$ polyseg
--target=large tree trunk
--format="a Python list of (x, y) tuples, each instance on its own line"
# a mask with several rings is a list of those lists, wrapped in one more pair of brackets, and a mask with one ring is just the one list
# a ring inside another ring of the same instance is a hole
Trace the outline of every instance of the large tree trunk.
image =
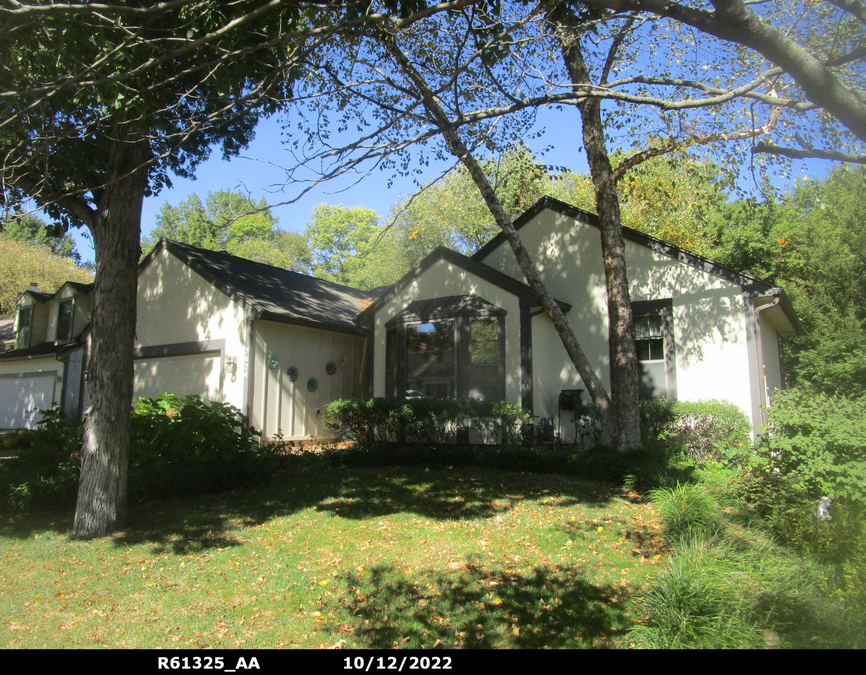
[(140, 252), (140, 229), (143, 200), (147, 184), (147, 173), (143, 166), (151, 156), (148, 143), (128, 125), (117, 125), (109, 162), (108, 180), (91, 225), (96, 261), (95, 293), (91, 323), (92, 337), (87, 373), (91, 401), (86, 416), (82, 454), (82, 466), (74, 524), (74, 536), (85, 538), (101, 536), (114, 530), (124, 520), (127, 501), (127, 481), (130, 439), (130, 411), (133, 381), (133, 348), (136, 320), (137, 271)]
[[(616, 435), (602, 439), (606, 445), (615, 445), (621, 451), (635, 450), (641, 448), (639, 401), (640, 380), (625, 260), (625, 244), (622, 236), (620, 207), (605, 142), (600, 110), (601, 98), (586, 98), (578, 103), (582, 120), (584, 144), (594, 188), (600, 228), (608, 304), (610, 358), (611, 362), (611, 397), (616, 426)], [(590, 84), (589, 73), (583, 58), (578, 38), (562, 45), (563, 57), (572, 82), (576, 84)]]
[[(603, 439), (615, 439), (616, 433), (610, 397), (579, 344), (562, 310), (545, 285), (519, 235), (501, 204), (480, 165), (462, 141), (448, 119), (437, 98), (425, 81), (391, 37), (383, 37), (383, 42), (406, 76), (410, 78), (423, 99), (423, 104), (442, 134), (450, 153), (462, 162), (469, 172), (494, 218), (510, 245), (528, 284), (551, 319), (568, 355), (581, 377), (592, 400), (602, 428)], [(612, 447), (613, 443), (604, 443)]]

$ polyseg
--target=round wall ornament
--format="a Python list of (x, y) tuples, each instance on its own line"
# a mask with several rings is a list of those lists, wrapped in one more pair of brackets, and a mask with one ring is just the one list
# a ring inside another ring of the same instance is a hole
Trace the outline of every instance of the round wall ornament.
[(268, 368), (273, 370), (279, 368), (279, 360), (277, 356), (271, 353), (267, 358), (267, 364)]
[(287, 377), (290, 382), (294, 382), (298, 379), (299, 375), (299, 371), (296, 367), (292, 366), (287, 369), (286, 373)]
[(341, 355), (337, 360), (337, 364), (340, 369), (344, 369), (348, 364), (348, 360), (346, 356), (345, 355)]
[(309, 392), (315, 392), (318, 388), (318, 382), (316, 378), (312, 377), (308, 380), (307, 384), (307, 388)]
[(331, 361), (326, 364), (325, 368), (326, 372), (329, 376), (331, 376), (335, 374), (337, 369), (337, 364), (332, 361)]

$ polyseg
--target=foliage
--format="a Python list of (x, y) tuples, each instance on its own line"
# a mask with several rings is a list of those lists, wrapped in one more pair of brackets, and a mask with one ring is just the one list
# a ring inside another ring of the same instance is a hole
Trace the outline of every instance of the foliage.
[[(259, 433), (247, 426), (239, 410), (229, 404), (205, 400), (195, 395), (181, 399), (169, 393), (153, 399), (140, 398), (132, 409), (130, 474), (131, 494), (135, 500), (149, 500), (199, 492), (218, 492), (259, 483), (273, 475), (273, 454), (259, 446)], [(9, 508), (23, 511), (72, 506), (77, 492), (83, 427), (55, 408), (43, 412), (38, 430), (25, 432), (15, 439), (20, 452), (8, 472), (0, 475), (0, 482)]]
[(690, 537), (712, 536), (720, 525), (720, 518), (713, 500), (708, 493), (706, 485), (696, 484), (683, 484), (677, 483), (674, 487), (654, 489), (649, 496), (661, 513), (666, 538), (672, 543)]
[(729, 402), (712, 400), (696, 402), (676, 401), (661, 398), (641, 402), (642, 427), (645, 443), (660, 443), (683, 447), (687, 456), (696, 463), (711, 461), (729, 463), (743, 454), (744, 450), (750, 447), (751, 423), (739, 407)]
[(224, 250), (233, 255), (302, 273), (310, 273), (312, 259), (303, 237), (296, 233), (277, 229), (277, 218), (272, 215), (264, 199), (258, 202), (229, 189), (209, 193), (204, 203), (194, 193), (177, 207), (164, 203), (156, 217), (156, 226), (143, 241), (142, 251), (145, 255), (161, 237), (216, 251)]
[(857, 397), (866, 391), (866, 271), (866, 229), (860, 206), (866, 198), (866, 167), (841, 167), (830, 174), (826, 181), (804, 181), (797, 184), (795, 189), (779, 198), (770, 195), (762, 202), (738, 201), (725, 208), (726, 214), (716, 227), (710, 258), (783, 286), (789, 295), (803, 328), (802, 332), (784, 340), (783, 361), (790, 385), (811, 384), (826, 393)]
[(422, 446), (429, 445), (481, 443), (511, 446), (521, 443), (532, 424), (532, 418), (515, 403), (505, 401), (443, 398), (395, 399), (374, 398), (370, 399), (342, 399), (329, 404), (322, 415), (326, 426), (363, 447), (369, 447), (388, 442), (403, 442)]
[(697, 535), (688, 540), (684, 540), (641, 599), (646, 613), (644, 623), (630, 631), (629, 643), (641, 648), (667, 649), (678, 648), (757, 648), (762, 646), (762, 636), (754, 622), (748, 615), (748, 606), (743, 597), (729, 591), (736, 569), (726, 557), (726, 551), (707, 538)]
[(856, 573), (857, 554), (849, 552), (842, 565), (792, 553), (763, 531), (764, 521), (754, 521), (743, 501), (739, 481), (718, 475), (721, 468), (711, 465), (697, 474), (697, 484), (652, 492), (654, 505), (660, 510), (666, 537), (673, 542), (673, 553), (639, 599), (644, 617), (629, 633), (628, 646), (650, 648), (770, 648), (861, 647), (866, 634), (861, 592), (862, 575)]
[(246, 453), (256, 453), (260, 434), (247, 425), (240, 411), (231, 404), (203, 399), (199, 396), (191, 395), (182, 399), (167, 393), (152, 399), (140, 398), (132, 408), (131, 451), (130, 466), (192, 464), (228, 464), (243, 459)]
[(794, 388), (778, 393), (769, 411), (769, 428), (755, 445), (755, 455), (749, 463), (753, 471), (778, 475), (788, 479), (793, 489), (805, 492), (813, 499), (828, 497), (866, 506), (866, 398), (852, 399), (826, 395), (807, 388)]
[[(354, 278), (363, 280), (364, 288), (396, 282), (438, 246), (444, 246), (471, 256), (500, 231), (467, 170), (461, 165), (445, 174), (439, 180), (393, 206), (386, 230), (379, 233), (372, 248), (355, 260), (362, 270)], [(618, 185), (624, 225), (699, 254), (707, 254), (726, 196), (725, 187), (713, 165), (678, 156), (653, 158), (632, 169)], [(482, 168), (508, 216), (515, 219), (545, 195), (591, 212), (596, 211), (590, 175), (557, 170), (544, 165), (534, 157), (525, 145), (520, 144), (482, 162)], [(620, 151), (613, 154), (612, 161), (621, 164), (630, 154)]]
[(55, 293), (67, 280), (88, 283), (93, 281), (92, 271), (77, 265), (71, 258), (56, 256), (47, 247), (0, 236), (0, 318), (10, 318), (15, 316), (18, 296), (29, 288), (31, 283), (37, 283), (40, 292)]
[(24, 241), (37, 245), (46, 247), (56, 256), (72, 259), (76, 264), (81, 264), (81, 258), (74, 241), (70, 235), (61, 231), (58, 226), (49, 226), (45, 221), (31, 213), (13, 214), (5, 219), (0, 218), (0, 237), (12, 239), (18, 241)]
[(313, 276), (330, 281), (360, 288), (371, 288), (379, 284), (370, 282), (366, 277), (367, 263), (365, 259), (381, 233), (375, 211), (361, 207), (347, 208), (341, 205), (335, 206), (321, 204), (314, 208), (305, 231), (305, 235), (313, 256)]

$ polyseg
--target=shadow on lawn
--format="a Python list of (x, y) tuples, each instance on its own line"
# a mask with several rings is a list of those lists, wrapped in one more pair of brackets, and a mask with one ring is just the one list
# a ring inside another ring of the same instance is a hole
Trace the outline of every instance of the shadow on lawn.
[(402, 648), (573, 648), (610, 646), (617, 637), (624, 634), (631, 622), (627, 609), (631, 604), (628, 588), (595, 585), (586, 580), (579, 567), (537, 568), (528, 574), (477, 567), (470, 562), (448, 572), (425, 575), (412, 579), (391, 567), (381, 566), (361, 574), (351, 573), (345, 580), (347, 587), (345, 595), (352, 599), (333, 610), (337, 622), (328, 628), (336, 640), (355, 637), (356, 646), (381, 649)]
[[(551, 498), (564, 507), (575, 504), (603, 504), (621, 492), (615, 487), (558, 476), (508, 473), (489, 470), (466, 470), (385, 468), (364, 470), (320, 470), (282, 476), (268, 484), (252, 489), (219, 495), (197, 496), (181, 500), (131, 505), (126, 528), (112, 537), (116, 545), (123, 546), (153, 543), (155, 553), (171, 552), (180, 555), (208, 549), (244, 545), (234, 532), (238, 529), (260, 525), (270, 520), (310, 508), (330, 512), (339, 518), (366, 519), (407, 512), (434, 519), (450, 520), (490, 518), (507, 511), (519, 500)], [(0, 522), (0, 536), (26, 538), (43, 531), (71, 534), (72, 513), (60, 517), (57, 513), (7, 517)]]

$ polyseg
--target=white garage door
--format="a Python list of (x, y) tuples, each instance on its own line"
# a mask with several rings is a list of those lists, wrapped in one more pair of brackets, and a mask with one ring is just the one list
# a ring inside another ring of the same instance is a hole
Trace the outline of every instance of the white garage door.
[(135, 360), (135, 377), (134, 400), (140, 397), (153, 398), (163, 393), (170, 392), (180, 397), (195, 394), (212, 399), (220, 399), (220, 370), (221, 360), (219, 351), (210, 353)]
[(0, 378), (0, 428), (12, 429), (23, 428), (34, 429), (41, 416), (38, 411), (52, 407), (55, 399), (55, 390), (59, 395), (59, 387), (56, 383), (57, 372), (46, 373), (25, 373), (23, 377), (14, 376), (10, 377), (6, 376)]

